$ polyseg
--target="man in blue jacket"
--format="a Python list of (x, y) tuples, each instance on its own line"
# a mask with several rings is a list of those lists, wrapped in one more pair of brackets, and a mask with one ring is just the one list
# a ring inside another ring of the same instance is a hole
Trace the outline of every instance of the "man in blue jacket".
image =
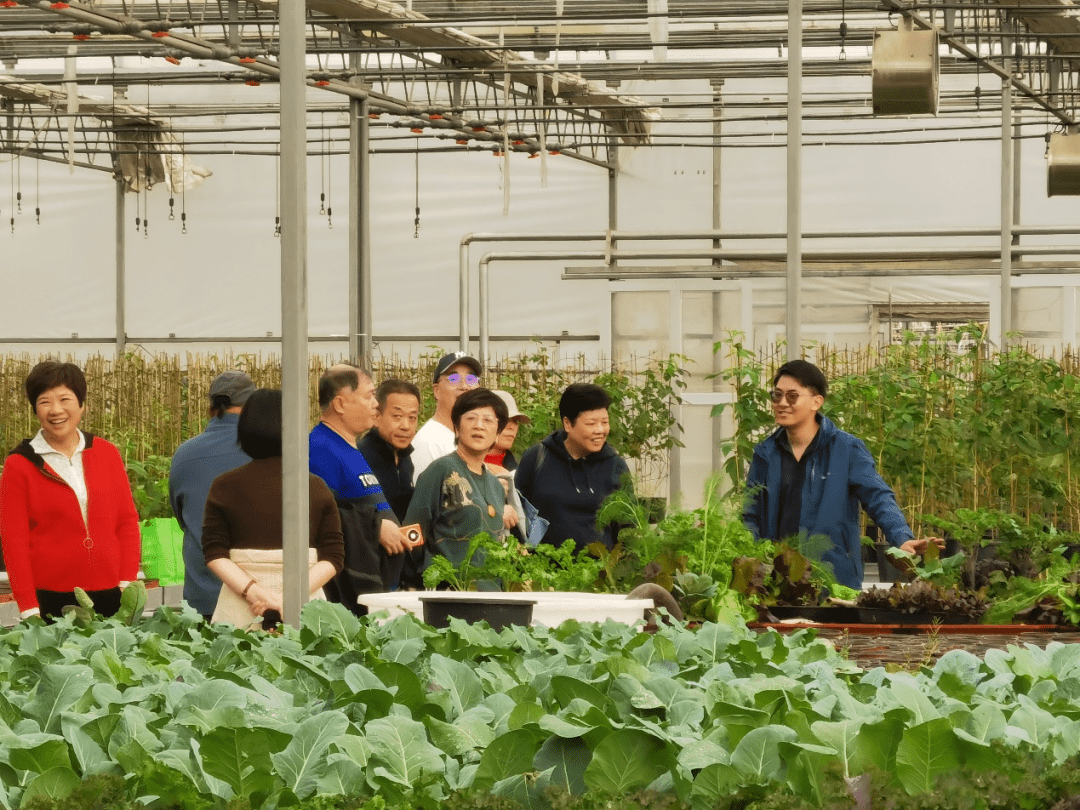
[(819, 368), (805, 360), (794, 360), (783, 364), (774, 376), (770, 396), (778, 429), (755, 448), (746, 486), (753, 492), (744, 514), (744, 521), (755, 537), (776, 540), (805, 535), (827, 535), (833, 543), (821, 560), (831, 566), (839, 583), (854, 588), (861, 588), (863, 575), (859, 514), (860, 504), (891, 544), (911, 553), (921, 554), (930, 542), (943, 546), (941, 538), (915, 539), (890, 487), (883, 481), (865, 444), (819, 413), (827, 394), (827, 380)]

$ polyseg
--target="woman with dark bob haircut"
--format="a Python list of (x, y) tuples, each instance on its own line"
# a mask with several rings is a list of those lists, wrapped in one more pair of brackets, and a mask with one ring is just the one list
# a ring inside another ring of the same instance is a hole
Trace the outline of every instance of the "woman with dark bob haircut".
[(507, 407), (499, 396), (484, 387), (463, 392), (454, 403), (451, 414), (456, 444), (455, 452), (437, 459), (420, 474), (404, 523), (419, 524), (430, 553), (443, 555), (457, 566), (463, 561), (471, 538), (484, 531), (496, 539), (505, 540), (511, 517), (516, 524), (516, 512), (507, 509), (506, 492), (499, 480), (485, 465), (485, 458), (509, 419)]
[[(246, 628), (256, 626), (267, 611), (281, 612), (282, 606), (282, 398), (281, 390), (257, 389), (245, 403), (238, 420), (238, 439), (241, 447), (253, 460), (213, 480), (205, 506), (202, 540), (206, 564), (223, 582), (213, 619)], [(309, 473), (309, 598), (323, 598), (321, 587), (342, 569), (344, 562), (344, 546), (338, 511), (332, 494), (321, 478)]]
[(138, 518), (123, 462), (115, 445), (78, 428), (86, 409), (87, 382), (81, 369), (76, 364), (45, 361), (34, 366), (25, 380), (25, 393), (41, 427), (36, 435), (20, 443), (6, 459), (0, 479), (0, 539), (12, 590), (23, 618), (40, 613), (47, 617), (59, 617), (65, 605), (75, 605), (74, 588), (86, 590), (99, 614), (114, 615), (120, 607), (120, 588), (138, 577), (140, 558), (140, 535)]

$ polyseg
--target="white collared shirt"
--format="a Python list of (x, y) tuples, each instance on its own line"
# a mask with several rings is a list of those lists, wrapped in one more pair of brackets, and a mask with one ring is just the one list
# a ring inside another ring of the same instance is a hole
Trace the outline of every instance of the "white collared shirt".
[(88, 497), (82, 457), (86, 444), (85, 435), (79, 430), (79, 442), (70, 459), (63, 453), (52, 448), (44, 438), (43, 431), (39, 430), (38, 434), (30, 441), (31, 448), (42, 456), (51, 469), (73, 489), (77, 498), (85, 525), (88, 528)]

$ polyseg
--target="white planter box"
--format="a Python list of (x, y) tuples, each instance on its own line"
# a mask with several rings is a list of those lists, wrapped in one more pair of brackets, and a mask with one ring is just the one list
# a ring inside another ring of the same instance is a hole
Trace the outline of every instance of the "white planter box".
[[(570, 592), (484, 592), (485, 595), (511, 600), (536, 601), (533, 611), (533, 623), (554, 627), (569, 619), (600, 622), (611, 620), (631, 625), (643, 621), (645, 612), (656, 607), (651, 599), (627, 599), (625, 595)], [(389, 619), (409, 612), (422, 620), (423, 608), (419, 596), (436, 592), (430, 591), (397, 591), (399, 592), (365, 594), (358, 597), (358, 603), (369, 608), (371, 613), (387, 612)], [(476, 592), (439, 591), (440, 598), (475, 598)]]

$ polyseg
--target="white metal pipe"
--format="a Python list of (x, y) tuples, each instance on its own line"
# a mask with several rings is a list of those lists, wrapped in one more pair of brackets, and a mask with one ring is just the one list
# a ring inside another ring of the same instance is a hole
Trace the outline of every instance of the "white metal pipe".
[[(1001, 224), (1000, 247), (1000, 283), (1001, 287), (999, 320), (1000, 328), (1000, 345), (1007, 346), (1012, 328), (1012, 254), (1014, 249), (1012, 241), (1014, 189), (1013, 184), (1013, 156), (1012, 83), (1008, 75), (1002, 78), (1001, 99), (1001, 159), (1000, 218)], [(1003, 42), (1004, 61), (1007, 74), (1012, 61), (1008, 56), (1010, 41), (1007, 37)]]
[(115, 176), (116, 194), (115, 226), (116, 230), (115, 263), (115, 306), (116, 355), (118, 359), (126, 352), (126, 220), (125, 182), (122, 174), (118, 170)]
[(360, 297), (358, 311), (360, 318), (359, 334), (360, 338), (359, 352), (362, 358), (361, 362), (364, 367), (370, 368), (373, 360), (373, 334), (374, 330), (373, 315), (371, 243), (371, 215), (370, 190), (371, 168), (370, 119), (370, 100), (366, 98), (361, 100), (361, 109), (359, 135), (359, 209), (355, 214), (359, 219), (359, 289)]
[(279, 8), (280, 20), (281, 183), (280, 188), (281, 234), (282, 363), (283, 421), (282, 445), (283, 457), (282, 505), (283, 513), (283, 619), (294, 627), (299, 627), (300, 610), (308, 595), (309, 504), (308, 443), (309, 410), (307, 336), (308, 325), (307, 290), (305, 18), (306, 3), (282, 3)]
[(802, 0), (789, 0), (788, 33), (788, 99), (787, 124), (787, 270), (785, 327), (788, 359), (798, 359), (801, 354), (801, 249), (801, 195), (802, 164), (801, 159), (802, 122)]
[[(469, 343), (470, 297), (469, 293), (470, 271), (470, 246), (474, 243), (526, 242), (571, 242), (611, 240), (613, 246), (622, 241), (669, 241), (695, 239), (719, 241), (782, 239), (788, 235), (784, 232), (707, 230), (677, 231), (673, 230), (648, 232), (563, 232), (541, 233), (518, 232), (514, 233), (473, 232), (462, 236), (459, 246), (459, 347), (468, 352)], [(909, 231), (881, 230), (849, 231), (809, 231), (802, 234), (803, 238), (813, 239), (832, 238), (839, 239), (884, 237), (907, 238), (924, 238), (978, 236), (999, 237), (1000, 227), (988, 228), (967, 227)], [(1016, 226), (1012, 233), (1027, 235), (1080, 235), (1080, 227), (1073, 225)], [(536, 254), (536, 258), (574, 258), (558, 254)], [(941, 250), (935, 250), (936, 255), (941, 255)]]
[[(348, 349), (350, 361), (356, 362), (360, 354), (360, 336), (362, 331), (360, 310), (361, 304), (361, 231), (360, 224), (363, 214), (360, 185), (361, 162), (360, 131), (362, 117), (366, 117), (361, 99), (351, 98), (349, 106), (349, 151), (348, 190), (349, 199), (348, 238)], [(359, 61), (355, 53), (351, 59), (354, 64)]]

